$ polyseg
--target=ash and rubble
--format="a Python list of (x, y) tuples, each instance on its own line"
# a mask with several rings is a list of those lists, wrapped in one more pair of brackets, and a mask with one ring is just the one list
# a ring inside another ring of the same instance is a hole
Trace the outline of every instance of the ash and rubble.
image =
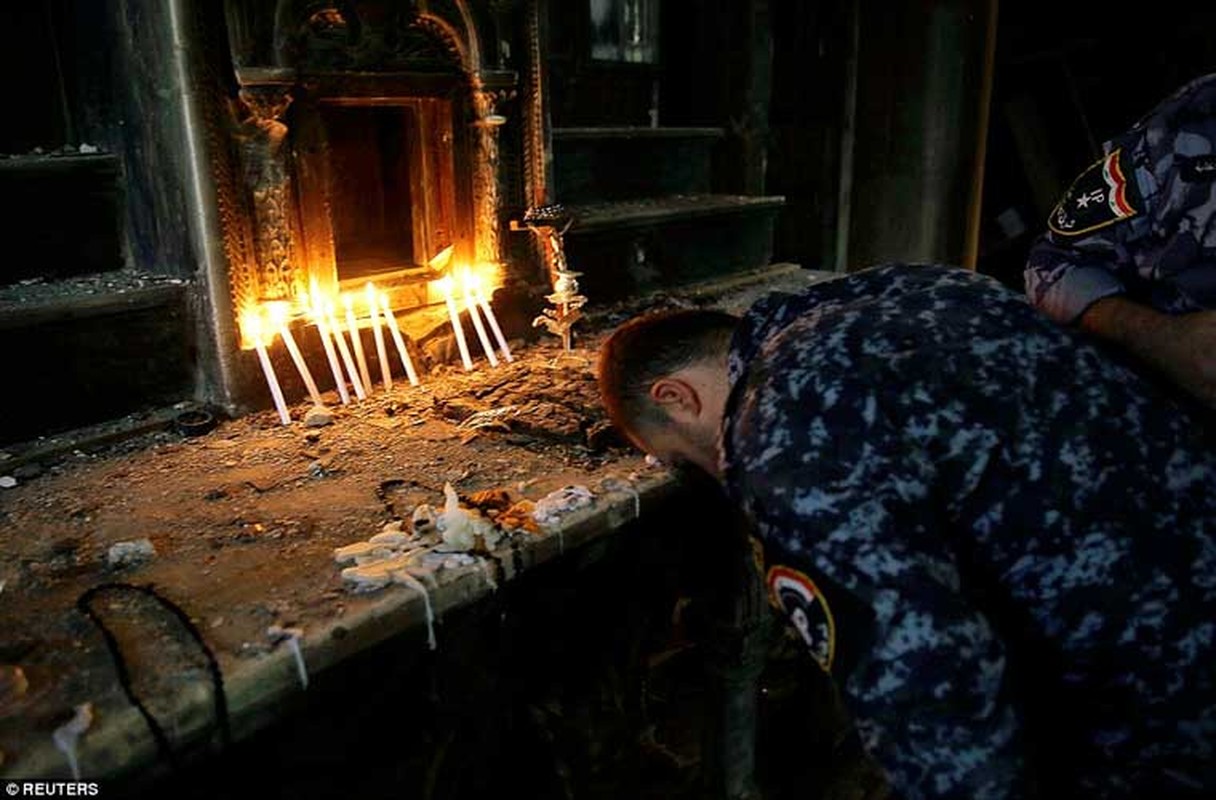
[[(53, 730), (67, 711), (87, 700), (102, 709), (120, 700), (110, 656), (96, 630), (74, 609), (89, 588), (106, 583), (156, 586), (194, 621), (221, 662), (262, 656), (276, 647), (265, 633), (272, 625), (309, 634), (371, 599), (335, 565), (335, 550), (402, 529), (414, 539), (411, 568), (394, 574), (398, 582), (426, 596), (438, 572), (478, 572), (491, 585), (497, 575), (486, 536), (537, 537), (544, 530), (531, 513), (535, 503), (568, 486), (596, 486), (607, 476), (629, 483), (629, 474), (650, 469), (612, 434), (597, 403), (593, 351), (585, 348), (555, 367), (561, 344), (547, 338), (518, 350), (515, 362), (468, 373), (441, 364), (416, 388), (403, 382), (358, 404), (342, 406), (332, 390), (325, 397), (333, 423), (316, 429), (302, 424), (309, 403), (294, 405), (292, 426), (280, 426), (273, 409), (221, 422), (206, 435), (188, 437), (165, 429), (91, 449), (83, 444), (40, 462), (21, 459), (17, 447), (0, 460), (0, 472), (22, 476), (0, 494), (0, 577), (6, 602), (0, 610), (0, 664), (21, 666), (30, 690), (4, 700), (12, 712), (0, 716), (0, 750), (17, 759), (28, 729)], [(101, 606), (103, 615), (122, 617), (116, 630), (133, 673), (158, 675), (148, 683), (171, 695), (183, 680), (200, 680), (198, 657), (148, 603), (115, 602)], [(444, 529), (445, 484), (458, 494), (457, 512), (486, 520), (464, 546)], [(418, 508), (434, 508), (430, 531), (414, 530)], [(400, 559), (402, 539), (381, 554)]]

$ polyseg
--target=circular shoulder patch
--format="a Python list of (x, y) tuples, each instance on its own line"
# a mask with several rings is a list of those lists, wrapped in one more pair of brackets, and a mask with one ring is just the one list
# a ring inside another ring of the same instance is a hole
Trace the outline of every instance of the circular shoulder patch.
[(777, 565), (768, 570), (766, 580), (771, 602), (785, 614), (806, 643), (811, 654), (825, 672), (830, 672), (835, 655), (836, 639), (835, 619), (823, 593), (807, 575), (793, 568)]
[(1069, 238), (1086, 235), (1120, 221), (1134, 217), (1143, 211), (1143, 204), (1134, 175), (1134, 168), (1120, 147), (1094, 163), (1073, 182), (1049, 217), (1048, 224), (1050, 231), (1057, 236)]

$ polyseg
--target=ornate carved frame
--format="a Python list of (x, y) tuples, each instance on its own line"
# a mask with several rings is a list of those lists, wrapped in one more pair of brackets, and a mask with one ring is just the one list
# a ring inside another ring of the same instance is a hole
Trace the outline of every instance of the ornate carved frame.
[[(252, 264), (231, 264), (229, 274), (236, 309), (266, 300), (296, 300), (313, 280), (331, 290), (339, 288), (326, 177), (318, 113), (321, 105), (382, 105), (451, 107), (449, 119), (432, 125), (432, 135), (422, 137), (428, 150), (450, 145), (450, 154), (425, 153), (423, 162), (450, 157), (456, 179), (448, 195), (451, 207), (436, 216), (451, 220), (456, 263), (502, 263), (502, 217), (499, 134), (502, 107), (517, 96), (515, 72), (484, 69), (478, 26), (466, 0), (338, 2), (279, 0), (270, 21), (266, 7), (255, 0), (228, 0), (229, 34), (239, 92), (232, 110), (244, 188), (251, 213)], [(385, 286), (397, 308), (428, 303), (426, 281), (436, 276), (426, 269), (404, 269)], [(422, 232), (417, 250), (434, 250), (434, 226)]]

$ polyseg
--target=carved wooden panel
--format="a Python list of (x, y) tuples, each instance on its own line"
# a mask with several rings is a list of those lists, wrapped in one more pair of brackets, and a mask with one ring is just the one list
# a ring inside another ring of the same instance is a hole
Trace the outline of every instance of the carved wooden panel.
[(508, 123), (518, 88), (515, 72), (483, 69), (483, 43), (490, 43), (493, 62), (502, 67), (511, 50), (504, 37), (515, 0), (473, 3), (462, 0), (277, 0), (224, 0), (231, 54), (242, 96), (239, 132), (245, 188), (252, 217), (254, 267), (231, 266), (235, 296), (289, 300), (313, 282), (331, 293), (374, 276), (395, 297), (425, 297), (408, 287), (436, 277), (425, 265), (449, 245), (454, 248), (453, 264), (502, 262), (502, 226), (508, 214), (504, 207), (500, 128)]

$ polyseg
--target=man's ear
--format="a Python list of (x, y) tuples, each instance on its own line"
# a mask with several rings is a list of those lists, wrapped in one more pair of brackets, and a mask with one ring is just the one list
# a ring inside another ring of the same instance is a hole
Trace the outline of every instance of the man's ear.
[(701, 399), (694, 387), (682, 379), (666, 376), (655, 380), (649, 391), (649, 398), (671, 418), (681, 421), (697, 417), (701, 411), (702, 404)]

